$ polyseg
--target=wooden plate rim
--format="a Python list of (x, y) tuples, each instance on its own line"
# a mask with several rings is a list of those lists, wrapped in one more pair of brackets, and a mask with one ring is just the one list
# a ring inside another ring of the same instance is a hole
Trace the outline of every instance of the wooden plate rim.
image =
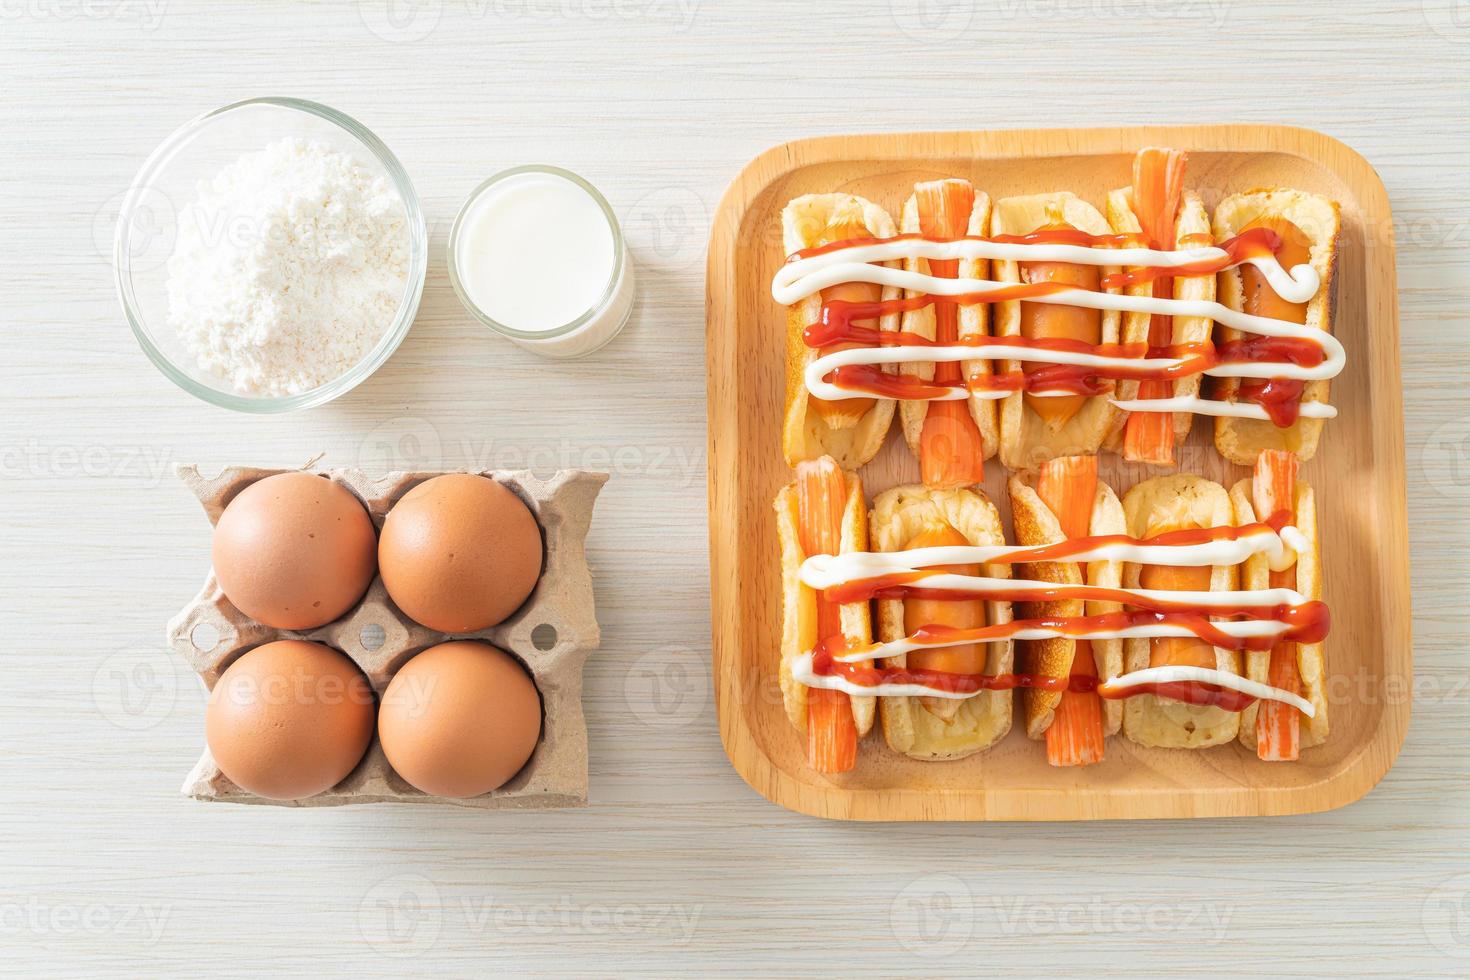
[(1296, 154), (1330, 171), (1351, 187), (1364, 213), (1377, 216), (1378, 247), (1366, 264), (1365, 310), (1379, 312), (1369, 332), (1369, 390), (1375, 418), (1371, 429), (1382, 499), (1378, 512), (1383, 566), (1378, 582), (1384, 612), (1385, 669), (1399, 671), (1412, 691), (1412, 659), (1403, 413), (1394, 243), (1390, 205), (1384, 184), (1366, 159), (1336, 138), (1303, 127), (1247, 123), (1200, 126), (921, 132), (822, 136), (789, 141), (760, 153), (736, 176), (721, 198), (711, 228), (707, 262), (706, 309), (712, 664), (721, 742), (734, 768), (756, 792), (783, 807), (812, 816), (865, 821), (1141, 819), (1300, 814), (1338, 809), (1365, 796), (1392, 767), (1406, 736), (1411, 710), (1409, 698), (1385, 704), (1377, 726), (1345, 767), (1318, 782), (1290, 787), (1213, 787), (1170, 794), (1063, 790), (883, 790), (881, 808), (869, 797), (832, 785), (812, 788), (777, 767), (751, 737), (738, 704), (742, 693), (737, 667), (743, 623), (733, 581), (738, 572), (738, 524), (717, 519), (736, 505), (738, 391), (720, 383), (735, 359), (734, 332), (723, 328), (736, 314), (734, 290), (719, 290), (717, 283), (734, 282), (737, 236), (746, 210), (771, 183), (797, 168), (844, 159), (894, 160), (912, 158), (915, 143), (952, 154), (1013, 158), (1120, 153), (1155, 143), (1222, 152)]

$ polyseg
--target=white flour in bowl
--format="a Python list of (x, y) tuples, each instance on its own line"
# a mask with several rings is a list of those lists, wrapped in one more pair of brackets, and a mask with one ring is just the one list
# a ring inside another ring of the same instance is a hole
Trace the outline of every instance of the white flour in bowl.
[(177, 245), (168, 265), (169, 322), (203, 371), (225, 380), (235, 393), (257, 396), (282, 396), (308, 391), (345, 373), (374, 347), (393, 321), (407, 282), (409, 240), (403, 203), (391, 184), (347, 155), (319, 142), (287, 138), (245, 155), (199, 186), (197, 199), (179, 213)]

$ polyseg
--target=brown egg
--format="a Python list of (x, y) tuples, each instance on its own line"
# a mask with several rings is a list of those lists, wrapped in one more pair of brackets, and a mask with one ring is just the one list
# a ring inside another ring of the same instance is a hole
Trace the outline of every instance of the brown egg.
[(453, 641), (429, 648), (412, 658), (399, 670), (386, 690), (378, 717), (378, 736), (390, 764), (403, 779), (427, 794), (453, 798), (475, 797), (502, 786), (524, 767), (538, 743), (542, 719), (541, 703), (534, 683), (516, 658), (488, 644), (476, 641)]
[(370, 684), (355, 663), (345, 655), (321, 644), (283, 639), (254, 648), (232, 663), (213, 687), (206, 711), (206, 737), (212, 755), (224, 774), (242, 789), (270, 799), (291, 800), (314, 796), (335, 786), (355, 768), (368, 748), (374, 727), (375, 706)]
[(529, 509), (514, 493), (489, 478), (467, 474), (445, 474), (414, 487), (395, 504), (386, 517), (379, 542), (378, 561), (387, 591), (401, 610), (412, 619), (435, 630), (448, 633), (470, 633), (502, 622), (521, 606), (533, 590), (541, 571), (543, 548), (539, 527)]
[(376, 571), (376, 538), (370, 517), (354, 494), (324, 478), (299, 471), (269, 476), (246, 487), (229, 502), (216, 526), (213, 538), (212, 561), (216, 577), (227, 598), (245, 614), (271, 627), (295, 630), (311, 629), (332, 622), (348, 612), (364, 595)]

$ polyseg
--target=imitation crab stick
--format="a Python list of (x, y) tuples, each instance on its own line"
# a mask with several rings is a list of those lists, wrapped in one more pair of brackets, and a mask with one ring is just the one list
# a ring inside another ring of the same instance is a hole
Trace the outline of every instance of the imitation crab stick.
[[(1187, 155), (1182, 151), (1159, 148), (1144, 148), (1135, 156), (1132, 183), (1134, 212), (1148, 246), (1159, 249), (1176, 248), (1176, 222), (1183, 191), (1183, 179)], [(1172, 414), (1164, 412), (1133, 412), (1126, 422), (1123, 450), (1126, 460), (1172, 466), (1175, 433)], [(1173, 328), (1171, 316), (1156, 314), (1150, 318), (1148, 339), (1150, 347), (1163, 347), (1172, 344)], [(1171, 381), (1146, 380), (1139, 385), (1138, 399), (1169, 398), (1173, 390)], [(1153, 282), (1154, 297), (1173, 298), (1173, 279), (1161, 276)]]
[[(1252, 481), (1252, 502), (1259, 520), (1269, 521), (1283, 513), (1295, 515), (1296, 479), (1299, 463), (1294, 453), (1278, 450), (1263, 450), (1258, 458)], [(1257, 716), (1257, 752), (1260, 759), (1268, 761), (1293, 761), (1300, 757), (1300, 712), (1295, 706), (1278, 701), (1268, 700), (1261, 703)], [(1267, 684), (1300, 696), (1303, 686), (1297, 662), (1297, 645), (1293, 642), (1281, 642), (1271, 649)], [(1271, 570), (1270, 588), (1295, 588), (1298, 581), (1294, 565), (1281, 571)]]
[[(1020, 334), (1027, 339), (1068, 339), (1095, 345), (1101, 342), (1102, 315), (1100, 310), (1036, 302), (1021, 302), (1020, 307)], [(1028, 283), (1053, 282), (1091, 291), (1100, 290), (1101, 274), (1099, 267), (1060, 262), (1024, 262), (1019, 264), (1022, 281)], [(1087, 400), (1087, 395), (1057, 394), (1034, 394), (1027, 392), (1024, 401), (1052, 430), (1059, 429), (1082, 409)], [(1052, 222), (1034, 230), (1040, 232), (1078, 230), (1058, 216)], [(1023, 370), (1030, 374), (1044, 367), (1042, 363), (1024, 363)]]
[[(835, 555), (840, 552), (843, 518), (847, 497), (846, 479), (840, 467), (829, 456), (799, 464), (796, 471), (799, 534), (802, 551), (807, 555)], [(856, 765), (857, 733), (849, 696), (842, 692), (810, 687), (807, 692), (807, 727), (809, 763), (815, 771), (832, 774), (850, 771)], [(819, 594), (817, 598), (818, 638), (823, 639), (842, 635), (841, 606)]]
[[(924, 627), (936, 625), (958, 629), (970, 629), (986, 626), (984, 603), (980, 600), (940, 600), (914, 597), (904, 600), (904, 627), (911, 635)], [(937, 671), (953, 674), (983, 674), (986, 669), (986, 648), (983, 643), (939, 648), (908, 653), (907, 663), (910, 668)], [(960, 531), (946, 523), (926, 525), (906, 543), (908, 549), (936, 547), (967, 546), (972, 544)], [(958, 711), (959, 701), (942, 698), (920, 698), (921, 705), (932, 714), (945, 719), (953, 718)], [(931, 571), (970, 576), (980, 576), (979, 564), (934, 566)]]
[[(1097, 487), (1097, 458), (1093, 456), (1058, 457), (1041, 465), (1035, 485), (1037, 494), (1057, 518), (1064, 536), (1069, 539), (1089, 536)], [(1046, 733), (1047, 759), (1052, 766), (1079, 766), (1100, 762), (1105, 754), (1101, 699), (1095, 691), (1065, 691), (1062, 695)], [(1097, 673), (1090, 642), (1077, 640), (1070, 673), (1074, 677), (1096, 677)]]
[[(983, 444), (979, 430), (969, 411), (968, 400), (943, 400), (929, 403), (919, 443), (919, 456), (923, 483), (931, 487), (949, 487), (979, 483), (983, 480)], [(921, 235), (938, 238), (956, 238), (965, 236), (975, 201), (975, 188), (967, 181), (950, 179), (916, 184), (915, 195)], [(953, 345), (958, 339), (957, 305), (950, 299), (936, 299), (934, 306), (936, 344), (940, 346)], [(957, 362), (937, 362), (934, 369), (936, 382), (954, 382), (962, 380), (962, 366)], [(929, 273), (938, 278), (956, 278), (959, 260), (929, 260)]]
[[(811, 396), (810, 408), (832, 428), (846, 428), (855, 426), (874, 405), (874, 398), (859, 397), (830, 401)], [(875, 302), (881, 300), (881, 288), (873, 284), (857, 282), (844, 282), (820, 291), (823, 304), (835, 300), (863, 303)], [(872, 232), (855, 218), (847, 218), (829, 226), (816, 244), (823, 245), (845, 240), (870, 237)], [(862, 345), (846, 341), (821, 348), (819, 354), (824, 355)], [(877, 324), (874, 320), (853, 321), (858, 328), (876, 328)]]

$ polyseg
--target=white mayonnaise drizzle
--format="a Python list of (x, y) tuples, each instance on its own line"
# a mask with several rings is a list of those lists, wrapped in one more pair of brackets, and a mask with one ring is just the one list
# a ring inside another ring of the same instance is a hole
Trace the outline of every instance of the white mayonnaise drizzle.
[(1173, 602), (1183, 605), (1212, 608), (1243, 606), (1255, 608), (1267, 608), (1283, 605), (1300, 605), (1309, 601), (1294, 589), (1272, 588), (1258, 590), (1212, 591), (1160, 590), (1121, 587), (1107, 590), (1091, 585), (1069, 585), (1052, 581), (963, 575), (951, 573), (936, 573), (926, 577), (910, 586), (946, 592), (973, 593), (981, 596), (998, 591), (1040, 593), (1061, 588), (1072, 590), (1075, 598), (1099, 601), (1113, 601), (1109, 593), (1120, 593), (1133, 598), (1157, 602)]
[[(1269, 560), (1283, 560), (1286, 554), (1305, 551), (1311, 545), (1297, 528), (1288, 526), (1279, 535), (1264, 525), (1233, 540), (1223, 539), (1194, 544), (1170, 545), (1150, 544), (1145, 540), (1134, 543), (1101, 543), (1058, 560), (1071, 562), (1116, 561), (1138, 564), (1185, 566), (1189, 567), (1238, 565), (1254, 554), (1266, 554)], [(968, 546), (933, 547), (885, 552), (849, 552), (839, 555), (812, 555), (803, 562), (798, 574), (803, 584), (815, 589), (827, 589), (883, 575), (912, 572), (935, 566), (996, 563), (1037, 551), (1039, 547), (1010, 545)], [(940, 588), (937, 577), (923, 580), (926, 587)], [(995, 583), (1016, 583), (1017, 579), (985, 579)], [(949, 579), (969, 577), (948, 575)]]
[[(912, 635), (896, 640), (872, 644), (855, 651), (833, 656), (833, 661), (857, 663), (875, 659), (885, 659), (920, 651), (980, 643), (1002, 643), (1014, 640), (1030, 641), (1057, 638), (1084, 640), (1175, 637), (1197, 637), (1196, 633), (1185, 626), (1165, 623), (1152, 623), (1113, 629), (1095, 629), (1079, 632), (1072, 632), (1046, 627), (1024, 627), (1003, 638), (979, 641), (963, 637), (921, 640)], [(1227, 635), (1239, 638), (1277, 637), (1289, 631), (1289, 625), (1275, 620), (1249, 620), (1236, 622), (1215, 622), (1211, 625)]]
[[(1270, 420), (1270, 416), (1262, 405), (1249, 402), (1229, 402), (1188, 396), (1168, 397), (1169, 398), (1123, 400), (1109, 398), (1109, 402), (1119, 409), (1131, 412), (1183, 412), (1201, 415), (1252, 419), (1265, 421)], [(1320, 402), (1302, 402), (1298, 407), (1299, 417), (1325, 419), (1336, 418), (1338, 413), (1336, 407)], [(989, 392), (975, 392), (978, 396), (985, 397)]]
[(814, 669), (814, 657), (810, 651), (793, 658), (791, 662), (791, 672), (794, 680), (807, 687), (842, 691), (855, 697), (933, 697), (955, 700), (967, 700), (980, 692), (966, 693), (943, 690), (919, 684), (882, 683), (870, 686), (856, 684), (838, 675), (818, 674)]
[[(1226, 251), (1214, 246), (1165, 251), (1139, 248), (1118, 249), (1058, 244), (1005, 244), (967, 239), (950, 242), (910, 239), (852, 246), (787, 262), (774, 276), (771, 295), (779, 302), (791, 305), (834, 285), (849, 282), (873, 283), (936, 296), (985, 295), (1014, 288), (1015, 283), (978, 279), (945, 278), (874, 264), (906, 258), (949, 259), (970, 258), (1169, 268), (1228, 258)], [(1321, 344), (1326, 356), (1321, 365), (1306, 367), (1284, 362), (1257, 362), (1217, 365), (1202, 372), (1217, 377), (1326, 380), (1338, 375), (1345, 365), (1345, 350), (1333, 336), (1315, 328), (1233, 310), (1219, 303), (1074, 289), (1032, 298), (1028, 301), (1119, 311), (1206, 318), (1232, 328), (1259, 335), (1305, 339)], [(839, 366), (972, 361), (1018, 360), (1090, 367), (1137, 367), (1165, 369), (1185, 363), (1179, 358), (1124, 358), (1077, 352), (1041, 350), (1017, 344), (982, 347), (909, 345), (877, 348), (854, 348), (817, 357), (805, 369), (806, 388), (817, 399), (840, 400), (854, 393), (824, 379)], [(1262, 405), (1235, 403), (1194, 398), (1112, 401), (1117, 406), (1133, 412), (1191, 412), (1204, 415), (1270, 420)], [(1287, 271), (1272, 254), (1243, 260), (1261, 271), (1276, 294), (1291, 302), (1307, 303), (1320, 287), (1320, 275), (1306, 263)], [(1009, 391), (954, 388), (929, 400), (1004, 399)], [(1307, 418), (1335, 418), (1336, 410), (1322, 403), (1304, 403), (1301, 414)], [(1064, 395), (1068, 392), (1044, 391), (1033, 395)]]
[[(1099, 685), (1099, 691), (1120, 692), (1143, 684), (1195, 681), (1234, 690), (1261, 700), (1275, 700), (1292, 705), (1309, 718), (1314, 717), (1315, 709), (1311, 702), (1292, 693), (1224, 671), (1200, 667), (1167, 666), (1144, 669), (1106, 681)], [(855, 697), (930, 697), (953, 700), (966, 700), (983, 692), (956, 692), (914, 683), (880, 683), (872, 686), (856, 684), (839, 675), (817, 674), (812, 653), (808, 652), (793, 659), (791, 664), (792, 676), (797, 682), (809, 687), (841, 691)]]
[[(1255, 362), (1215, 365), (1202, 372), (1215, 377), (1260, 378), (1289, 378), (1299, 380), (1326, 380), (1337, 376), (1345, 368), (1345, 349), (1333, 335), (1315, 328), (1233, 310), (1217, 302), (1129, 296), (1074, 289), (1053, 294), (1039, 301), (1092, 308), (1206, 318), (1241, 331), (1266, 336), (1303, 339), (1320, 344), (1326, 356), (1320, 364), (1310, 367), (1280, 362)], [(810, 394), (828, 401), (852, 397), (853, 392), (826, 381), (825, 376), (839, 367), (860, 364), (884, 365), (917, 362), (957, 362), (969, 360), (1021, 360), (1095, 367), (1140, 367), (1159, 370), (1187, 363), (1185, 358), (1129, 358), (1068, 351), (1047, 351), (1019, 345), (1001, 344), (983, 347), (962, 345), (935, 347), (908, 345), (877, 348), (861, 347), (836, 351), (815, 359), (805, 368), (804, 379)], [(992, 292), (1015, 284), (976, 280), (949, 280), (923, 276), (937, 288), (953, 284), (986, 285)], [(877, 266), (864, 266), (864, 281), (873, 281), (878, 273), (910, 274)], [(970, 391), (957, 387), (932, 400), (960, 400), (970, 397)], [(982, 391), (974, 393), (982, 398), (1005, 398), (1010, 392)]]
[[(1289, 567), (1311, 544), (1297, 527), (1285, 526), (1279, 534), (1264, 525), (1233, 540), (1177, 545), (1155, 545), (1145, 541), (1101, 543), (1068, 557), (1073, 562), (1108, 561), (1195, 567), (1239, 564), (1254, 554), (1264, 554), (1273, 569)], [(800, 581), (813, 589), (827, 589), (880, 576), (916, 572), (928, 567), (1003, 562), (1036, 550), (1036, 546), (946, 546), (886, 552), (849, 552), (838, 556), (816, 555), (806, 558), (799, 571)], [(1207, 609), (1212, 607), (1298, 605), (1308, 600), (1291, 588), (1213, 592), (1118, 588), (1132, 597), (1185, 603)], [(1097, 628), (1077, 633), (1046, 627), (1024, 627), (1003, 638), (978, 642), (994, 643), (1058, 637), (1095, 640), (1197, 636), (1187, 626), (1165, 623), (1146, 623), (1114, 629)], [(808, 653), (796, 678), (808, 684), (862, 695), (960, 698), (972, 696), (933, 689), (921, 684), (884, 684), (871, 689), (834, 676), (816, 675)], [(1054, 582), (940, 573), (912, 583), (915, 587), (981, 594), (995, 589), (1042, 592), (1060, 585)], [(833, 657), (838, 662), (857, 662), (894, 657), (928, 649), (977, 643), (962, 636), (924, 640), (908, 636)], [(1178, 668), (1210, 675), (1206, 680), (1262, 698), (1287, 701), (1301, 707), (1305, 702), (1286, 692), (1227, 674), (1196, 668)], [(1220, 632), (1238, 638), (1280, 637), (1289, 631), (1289, 625), (1274, 619), (1211, 623)], [(1152, 669), (1133, 675), (1146, 678), (1130, 683), (1148, 683), (1155, 670), (1172, 670), (1177, 668)], [(1074, 585), (1085, 596), (1090, 586)], [(1203, 679), (1170, 675), (1168, 679)], [(1235, 682), (1253, 685), (1248, 690)], [(1310, 705), (1302, 709), (1310, 716)]]
[(1301, 531), (1294, 526), (1287, 526), (1282, 528), (1281, 537), (1283, 547), (1266, 552), (1268, 566), (1272, 571), (1281, 572), (1292, 566), (1297, 560), (1298, 556), (1308, 551), (1311, 547), (1311, 543)]
[(1279, 701), (1294, 706), (1309, 718), (1315, 717), (1315, 707), (1310, 701), (1284, 690), (1231, 673), (1215, 669), (1190, 666), (1162, 666), (1148, 668), (1110, 679), (1099, 685), (1099, 691), (1120, 692), (1139, 685), (1193, 681), (1230, 689), (1263, 700)]
[[(1085, 265), (1172, 268), (1230, 258), (1225, 250), (1212, 246), (1165, 250), (1079, 246), (1056, 243), (999, 243), (967, 239), (948, 242), (908, 239), (845, 247), (788, 262), (777, 271), (772, 284), (772, 296), (780, 303), (790, 305), (833, 285), (849, 281), (863, 281), (853, 267), (910, 258), (949, 260), (962, 259), (1061, 262)], [(1291, 302), (1306, 303), (1320, 287), (1320, 277), (1310, 265), (1298, 265), (1288, 273), (1273, 254), (1247, 258), (1242, 264), (1255, 265), (1278, 295)], [(938, 291), (927, 287), (908, 286), (916, 291), (934, 293)], [(960, 293), (977, 291), (963, 288)], [(903, 285), (903, 281), (884, 284)]]

